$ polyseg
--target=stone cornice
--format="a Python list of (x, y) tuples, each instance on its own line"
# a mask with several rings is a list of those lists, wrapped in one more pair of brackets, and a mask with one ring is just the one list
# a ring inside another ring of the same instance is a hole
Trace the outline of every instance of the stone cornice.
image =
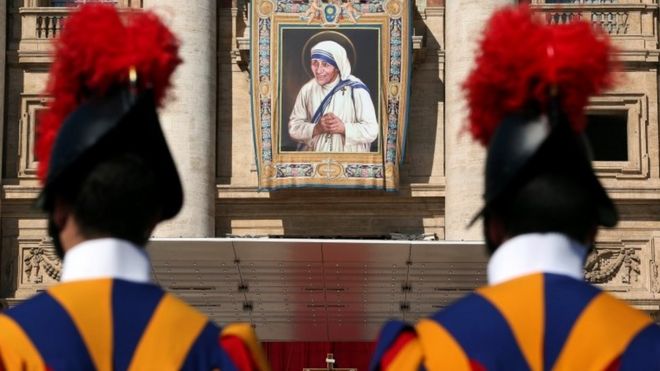
[(615, 11), (632, 10), (647, 10), (652, 11), (659, 8), (659, 4), (646, 4), (624, 3), (614, 3), (592, 4), (573, 4), (563, 3), (561, 4), (532, 4), (531, 8), (537, 10), (546, 10), (569, 11), (598, 11), (611, 10)]
[[(271, 198), (271, 192), (267, 191), (261, 191), (255, 186), (216, 185), (216, 200), (248, 199), (267, 199)], [(445, 189), (444, 178), (440, 178), (440, 183), (435, 184), (419, 183), (414, 183), (400, 186), (398, 193), (404, 195), (414, 198), (445, 198)], [(363, 190), (358, 190), (362, 192), (370, 192)]]

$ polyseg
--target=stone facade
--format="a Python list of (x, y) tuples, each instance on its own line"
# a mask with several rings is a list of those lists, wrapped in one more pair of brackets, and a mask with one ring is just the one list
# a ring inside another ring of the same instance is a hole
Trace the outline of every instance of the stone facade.
[[(152, 7), (160, 11), (184, 41), (184, 59), (196, 62), (184, 66), (175, 79), (179, 87), (173, 91), (178, 105), (164, 112), (163, 121), (186, 185), (187, 202), (191, 202), (181, 217), (155, 233), (161, 237), (214, 237), (256, 235), (299, 237), (345, 237), (380, 238), (394, 233), (435, 235), (438, 239), (480, 240), (479, 230), (464, 230), (465, 220), (480, 206), (482, 150), (466, 143), (468, 138), (458, 136), (464, 115), (462, 99), (456, 87), (468, 71), (474, 43), (485, 18), (497, 6), (516, 1), (490, 1), (456, 0), (446, 6), (443, 0), (416, 0), (415, 5), (414, 65), (406, 157), (402, 166), (399, 192), (344, 190), (288, 190), (258, 193), (250, 114), (248, 1), (244, 0), (198, 0), (194, 2), (119, 0), (118, 6), (131, 8)], [(592, 100), (588, 112), (623, 112), (627, 117), (628, 161), (597, 161), (594, 166), (619, 207), (623, 219), (617, 227), (600, 232), (595, 252), (587, 264), (588, 279), (620, 295), (639, 307), (656, 314), (660, 306), (660, 148), (658, 128), (658, 8), (654, 0), (576, 0), (560, 7), (542, 0), (531, 0), (531, 5), (546, 15), (549, 22), (561, 23), (578, 16), (601, 26), (611, 34), (622, 62), (618, 88)], [(50, 40), (58, 33), (67, 9), (49, 6), (50, 0), (9, 0), (0, 4), (0, 40), (0, 78), (1, 155), (2, 165), (0, 212), (1, 233), (0, 260), (0, 297), (9, 302), (27, 297), (58, 278), (59, 263), (53, 257), (43, 215), (32, 207), (39, 190), (33, 147), (37, 115), (49, 98), (42, 94), (50, 59)], [(195, 125), (185, 126), (188, 120), (197, 120)]]

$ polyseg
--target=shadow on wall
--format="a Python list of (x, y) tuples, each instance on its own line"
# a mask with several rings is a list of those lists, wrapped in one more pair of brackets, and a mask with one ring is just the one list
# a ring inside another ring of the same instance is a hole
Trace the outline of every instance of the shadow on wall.
[[(234, 119), (232, 105), (233, 68), (232, 53), (236, 47), (236, 40), (232, 38), (233, 33), (230, 6), (230, 2), (220, 2), (218, 16), (218, 31), (217, 90), (218, 103), (216, 111), (217, 128), (216, 133), (216, 176), (220, 184), (229, 184), (232, 176), (232, 142), (233, 138), (232, 127)], [(242, 15), (246, 7), (245, 2), (239, 0), (236, 21), (236, 36), (242, 36), (246, 28)], [(251, 123), (247, 117), (246, 124)]]
[(3, 140), (3, 167), (2, 172), (3, 184), (16, 184), (18, 175), (18, 158), (20, 142), (20, 135), (19, 128), (21, 117), (21, 94), (26, 93), (24, 87), (24, 77), (25, 73), (24, 68), (18, 64), (18, 47), (22, 31), (22, 26), (21, 17), (19, 13), (19, 1), (9, 2), (7, 9), (7, 51), (5, 83), (4, 127)]
[[(413, 66), (405, 152), (405, 157), (401, 171), (402, 175), (402, 184), (419, 183), (428, 183), (431, 177), (434, 161), (445, 161), (442, 157), (434, 157), (435, 153), (444, 153), (444, 137), (437, 138), (438, 134), (444, 132), (444, 113), (439, 109), (444, 106), (445, 94), (444, 76), (440, 76), (441, 71), (438, 56), (441, 47), (439, 41), (435, 39), (432, 33), (428, 31), (416, 8), (413, 15), (416, 33), (423, 35), (422, 50), (417, 51), (417, 59)], [(443, 174), (432, 174), (438, 176)]]
[(444, 199), (435, 197), (411, 197), (410, 191), (391, 192), (364, 190), (304, 189), (291, 189), (271, 192), (269, 199), (221, 199), (217, 205), (216, 236), (223, 237), (230, 233), (238, 236), (253, 235), (281, 235), (289, 237), (306, 237), (379, 238), (388, 237), (390, 233), (418, 234), (427, 233), (436, 233), (439, 239), (443, 239), (442, 218), (444, 214)]

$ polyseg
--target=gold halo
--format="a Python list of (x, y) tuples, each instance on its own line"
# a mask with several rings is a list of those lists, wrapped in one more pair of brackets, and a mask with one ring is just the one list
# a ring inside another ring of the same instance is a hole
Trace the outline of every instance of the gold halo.
[[(310, 78), (314, 77), (310, 67), (309, 59), (311, 58), (311, 48), (319, 42), (329, 40), (334, 41), (341, 45), (346, 50), (348, 59), (351, 64), (351, 71), (355, 71), (358, 61), (355, 47), (352, 41), (345, 35), (336, 31), (322, 31), (310, 37), (305, 43), (301, 51), (301, 63)], [(351, 49), (347, 48), (348, 45)]]

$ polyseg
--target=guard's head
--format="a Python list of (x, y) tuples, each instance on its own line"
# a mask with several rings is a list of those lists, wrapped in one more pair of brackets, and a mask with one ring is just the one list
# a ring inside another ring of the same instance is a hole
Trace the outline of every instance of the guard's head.
[(525, 233), (559, 232), (586, 244), (593, 242), (597, 225), (614, 226), (618, 219), (616, 209), (592, 169), (590, 152), (583, 132), (585, 125), (584, 109), (590, 96), (609, 86), (612, 66), (611, 51), (607, 38), (585, 22), (562, 25), (546, 25), (525, 6), (503, 9), (495, 14), (487, 27), (475, 68), (465, 84), (470, 108), (470, 131), (476, 140), (487, 146), (484, 207), (478, 216), (483, 216), (485, 237), (491, 252), (506, 239)]
[(618, 219), (616, 209), (592, 170), (590, 153), (584, 134), (575, 134), (563, 115), (557, 122), (543, 114), (535, 117), (512, 116), (505, 118), (491, 140), (487, 154), (483, 217), (485, 237), (489, 247), (492, 251), (506, 239), (522, 234), (556, 232), (564, 234), (587, 245), (592, 243), (598, 225), (610, 227), (615, 225)]
[(143, 246), (157, 222), (174, 217), (181, 208), (183, 199), (181, 183), (162, 131), (156, 109), (165, 92), (170, 76), (180, 61), (177, 55), (178, 43), (169, 30), (151, 13), (130, 14), (122, 20), (113, 6), (85, 5), (70, 16), (56, 45), (55, 59), (50, 76), (49, 93), (54, 97), (39, 126), (37, 151), (40, 162), (39, 174), (44, 187), (39, 199), (39, 206), (49, 214), (49, 229), (57, 248), (59, 233), (67, 216), (74, 218), (84, 238), (113, 237), (125, 239)]

